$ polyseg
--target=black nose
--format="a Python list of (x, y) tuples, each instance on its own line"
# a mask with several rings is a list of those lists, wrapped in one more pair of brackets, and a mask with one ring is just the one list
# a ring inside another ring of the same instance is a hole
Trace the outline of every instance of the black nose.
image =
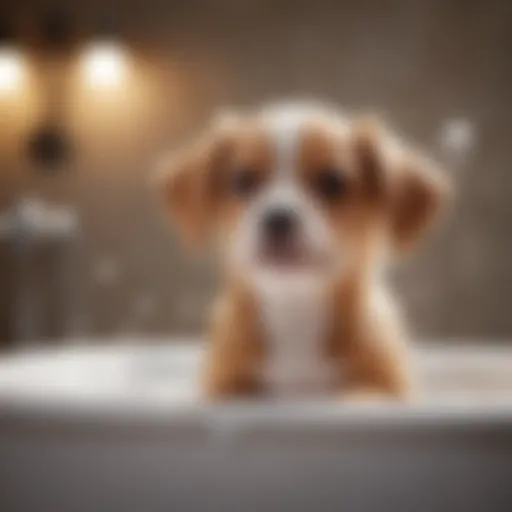
[(286, 208), (277, 208), (268, 212), (263, 219), (263, 227), (266, 235), (274, 239), (280, 239), (292, 234), (296, 227), (297, 223), (297, 217), (293, 210)]

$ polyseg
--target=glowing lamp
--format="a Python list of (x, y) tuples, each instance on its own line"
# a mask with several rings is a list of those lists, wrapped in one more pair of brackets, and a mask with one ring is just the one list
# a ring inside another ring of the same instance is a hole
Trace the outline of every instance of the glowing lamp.
[(20, 51), (14, 47), (9, 45), (0, 45), (0, 93), (9, 93), (17, 91), (20, 87), (22, 83), (24, 72), (24, 62)]
[(99, 41), (90, 44), (83, 58), (83, 67), (84, 77), (86, 81), (90, 86), (95, 88), (112, 87), (121, 83), (125, 76), (127, 71), (127, 58), (126, 53), (121, 44), (114, 41)]

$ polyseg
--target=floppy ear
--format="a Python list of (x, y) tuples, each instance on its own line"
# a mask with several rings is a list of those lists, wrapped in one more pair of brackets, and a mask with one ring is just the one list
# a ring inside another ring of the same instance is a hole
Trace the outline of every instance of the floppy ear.
[(395, 180), (391, 206), (391, 226), (393, 238), (398, 249), (404, 251), (411, 249), (422, 236), (432, 227), (442, 211), (450, 192), (449, 178), (435, 164), (423, 156), (411, 150), (403, 149), (400, 153), (395, 164)]
[(215, 221), (219, 190), (220, 174), (228, 156), (231, 138), (230, 131), (226, 125), (221, 125), (216, 122), (208, 131), (187, 147), (164, 160), (157, 169), (156, 178), (157, 187), (163, 195), (166, 209), (181, 235), (187, 244), (196, 246), (200, 243), (204, 243), (211, 234)]
[(357, 123), (356, 136), (356, 147), (364, 179), (366, 195), (376, 204), (384, 206), (388, 216), (390, 234), (393, 245), (400, 251), (405, 252), (412, 248), (419, 239), (427, 232), (439, 215), (450, 191), (449, 180), (434, 163), (408, 147), (388, 130), (377, 118), (365, 118)]

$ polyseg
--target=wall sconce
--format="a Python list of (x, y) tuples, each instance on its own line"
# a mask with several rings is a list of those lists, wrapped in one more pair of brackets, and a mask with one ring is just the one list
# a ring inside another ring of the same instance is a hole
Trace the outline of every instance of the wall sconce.
[(51, 175), (55, 175), (62, 171), (69, 169), (74, 155), (74, 142), (68, 132), (66, 120), (66, 100), (67, 94), (66, 65), (74, 40), (74, 35), (72, 21), (67, 11), (60, 9), (54, 9), (45, 13), (40, 19), (40, 47), (44, 50), (45, 78), (42, 84), (44, 96), (44, 108), (42, 117), (29, 135), (27, 140), (26, 151), (37, 172)]
[(25, 63), (21, 51), (16, 45), (14, 34), (6, 27), (0, 27), (0, 93), (11, 93), (19, 90), (22, 83), (25, 70)]

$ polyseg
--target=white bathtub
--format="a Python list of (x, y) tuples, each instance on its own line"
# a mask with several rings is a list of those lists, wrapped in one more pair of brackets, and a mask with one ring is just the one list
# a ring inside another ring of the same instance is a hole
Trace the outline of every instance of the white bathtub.
[(208, 406), (198, 400), (196, 378), (201, 349), (194, 344), (152, 345), (141, 343), (99, 348), (84, 345), (8, 356), (0, 361), (0, 511), (5, 512), (129, 512), (217, 510), (230, 511), (349, 511), (370, 510), (441, 511), (512, 510), (512, 351), (505, 349), (430, 348), (417, 351), (415, 360), (424, 391), (424, 401), (413, 406), (382, 405), (346, 406), (337, 401), (295, 404), (254, 403)]

